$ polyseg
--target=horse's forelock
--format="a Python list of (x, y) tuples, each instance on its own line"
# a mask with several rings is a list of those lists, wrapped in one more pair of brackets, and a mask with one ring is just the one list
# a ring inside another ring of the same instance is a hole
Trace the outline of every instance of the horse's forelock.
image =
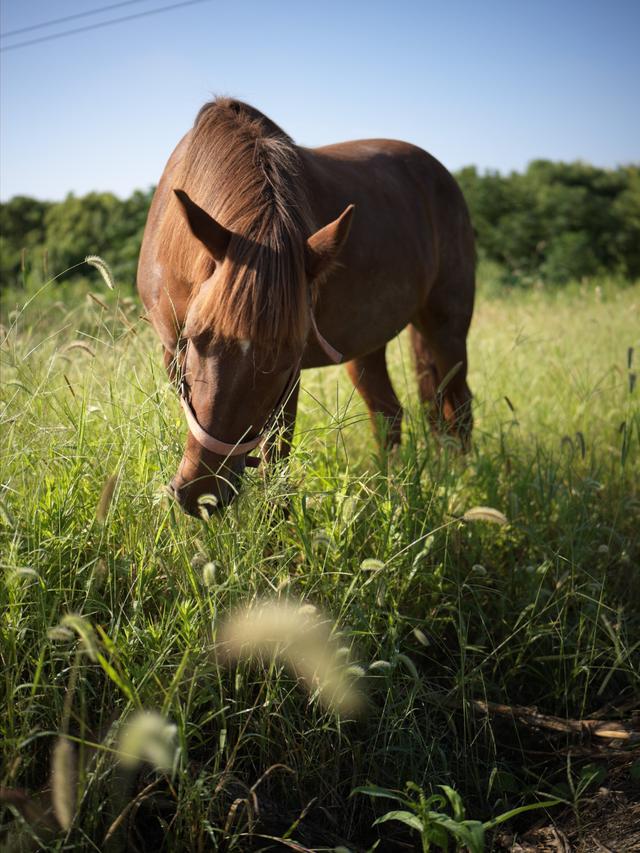
[[(302, 342), (307, 323), (304, 251), (305, 238), (310, 232), (310, 214), (301, 175), (297, 149), (287, 135), (255, 109), (236, 101), (218, 99), (202, 107), (195, 122), (176, 181), (193, 200), (233, 233), (218, 286), (212, 288), (205, 299), (198, 301), (199, 325), (210, 328), (222, 336), (268, 342), (276, 346), (279, 341)], [(168, 204), (162, 227), (163, 258), (175, 275), (196, 284), (210, 276), (214, 268), (212, 260), (193, 237), (175, 204)]]

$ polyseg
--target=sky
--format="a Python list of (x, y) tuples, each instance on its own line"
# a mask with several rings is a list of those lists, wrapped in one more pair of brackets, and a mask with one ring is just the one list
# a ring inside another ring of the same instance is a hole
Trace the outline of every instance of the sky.
[[(111, 191), (122, 197), (157, 183), (170, 152), (191, 125), (200, 106), (216, 94), (235, 95), (253, 104), (279, 123), (298, 143), (314, 146), (355, 138), (388, 137), (408, 140), (428, 150), (452, 170), (473, 164), (482, 170), (522, 170), (532, 159), (583, 160), (605, 168), (640, 161), (640, 0), (380, 0), (207, 0), (188, 6), (0, 53), (0, 199), (19, 194), (54, 200), (95, 190)], [(107, 5), (115, 0), (2, 0), (0, 25), (3, 33)], [(69, 29), (173, 5), (180, 0), (138, 0), (111, 11), (2, 39), (2, 48)]]

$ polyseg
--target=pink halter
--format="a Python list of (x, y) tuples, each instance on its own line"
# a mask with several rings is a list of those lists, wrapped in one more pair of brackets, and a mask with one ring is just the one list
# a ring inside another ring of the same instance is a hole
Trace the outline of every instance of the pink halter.
[[(299, 378), (300, 359), (292, 370), (291, 375), (276, 405), (269, 416), (260, 434), (254, 438), (244, 442), (229, 443), (221, 441), (211, 435), (202, 427), (197, 418), (188, 395), (188, 388), (185, 381), (181, 381), (179, 386), (180, 400), (190, 432), (199, 444), (212, 452), (224, 457), (229, 457), (243, 455), (256, 448), (262, 440), (288, 398)], [(313, 312), (310, 313), (311, 327), (319, 344), (327, 356), (336, 364), (341, 363), (343, 356), (320, 334)], [(260, 457), (247, 456), (245, 463), (248, 467), (257, 467), (260, 463)]]

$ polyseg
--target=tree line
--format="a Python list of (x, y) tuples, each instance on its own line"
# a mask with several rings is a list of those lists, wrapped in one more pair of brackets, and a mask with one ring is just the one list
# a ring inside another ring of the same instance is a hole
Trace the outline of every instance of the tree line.
[[(640, 166), (634, 165), (606, 171), (580, 162), (565, 163), (540, 160), (532, 162), (524, 173), (479, 172), (472, 166), (455, 173), (468, 203), (476, 233), (479, 258), (497, 263), (503, 283), (526, 285), (541, 281), (558, 286), (568, 281), (612, 273), (632, 281), (640, 276)], [(68, 269), (68, 276), (82, 275), (82, 268), (71, 269), (87, 255), (98, 254), (109, 263), (119, 284), (133, 286), (140, 243), (153, 188), (146, 192), (137, 191), (124, 201), (110, 193), (90, 193), (81, 197), (70, 194), (64, 201), (53, 203), (18, 195), (0, 206), (0, 280), (3, 286), (20, 284), (32, 275), (43, 281)]]
[(566, 163), (538, 160), (531, 163), (524, 173), (512, 173), (506, 176), (493, 172), (481, 174), (473, 167), (463, 169), (456, 175), (467, 200), (476, 232), (479, 255), (500, 264), (505, 282), (525, 284), (540, 280), (555, 284), (606, 274), (615, 274), (632, 281), (640, 277), (640, 166), (634, 165), (611, 170), (600, 169), (580, 162)]

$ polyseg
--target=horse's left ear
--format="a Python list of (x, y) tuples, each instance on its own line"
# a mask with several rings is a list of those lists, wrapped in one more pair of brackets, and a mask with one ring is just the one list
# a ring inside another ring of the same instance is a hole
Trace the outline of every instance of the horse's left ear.
[(306, 246), (306, 268), (309, 279), (313, 280), (325, 274), (336, 260), (348, 237), (351, 226), (355, 206), (351, 203), (337, 219), (320, 229), (308, 238)]
[(205, 247), (216, 261), (223, 262), (231, 236), (231, 232), (223, 226), (192, 200), (183, 189), (174, 189), (174, 193), (178, 201), (192, 233)]

